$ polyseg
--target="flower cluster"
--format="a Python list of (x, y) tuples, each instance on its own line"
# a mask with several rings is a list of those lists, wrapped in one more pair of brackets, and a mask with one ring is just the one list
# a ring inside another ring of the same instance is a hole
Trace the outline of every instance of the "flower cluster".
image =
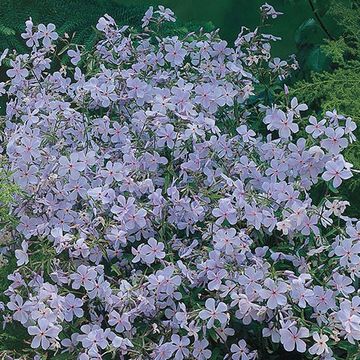
[[(259, 352), (281, 344), (284, 351), (306, 352), (321, 359), (333, 360), (344, 342), (350, 346), (360, 339), (360, 301), (358, 279), (360, 275), (360, 222), (344, 215), (348, 203), (336, 197), (336, 188), (352, 175), (351, 165), (340, 154), (354, 138), (355, 122), (330, 111), (321, 120), (309, 115), (307, 106), (294, 98), (277, 105), (270, 103), (257, 94), (261, 74), (268, 72), (274, 81), (285, 78), (297, 60), (282, 61), (270, 57), (272, 36), (243, 29), (232, 48), (216, 33), (193, 33), (182, 39), (175, 36), (158, 37), (155, 30), (164, 22), (174, 22), (173, 12), (160, 6), (157, 10), (150, 8), (145, 15), (141, 32), (118, 26), (109, 15), (101, 17), (96, 27), (103, 36), (91, 54), (83, 53), (81, 47), (66, 43), (69, 65), (57, 65), (55, 40), (59, 40), (53, 24), (35, 26), (29, 19), (23, 36), (30, 50), (28, 54), (7, 54), (10, 64), (7, 74), (9, 78), (0, 88), (7, 100), (5, 138), (5, 149), (14, 181), (22, 190), (12, 208), (20, 222), (15, 230), (17, 268), (8, 278), (11, 283), (5, 293), (9, 300), (3, 307), (4, 320), (16, 322), (27, 329), (34, 354), (68, 352), (73, 359), (106, 359), (112, 356), (122, 359), (256, 359)], [(280, 14), (267, 4), (260, 10), (269, 18)], [(256, 343), (260, 337), (269, 342), (265, 348)], [(251, 127), (255, 118), (262, 127)]]

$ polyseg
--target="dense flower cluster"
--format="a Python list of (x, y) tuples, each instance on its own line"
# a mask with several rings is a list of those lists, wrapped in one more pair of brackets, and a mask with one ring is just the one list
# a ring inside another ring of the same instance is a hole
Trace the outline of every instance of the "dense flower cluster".
[[(125, 26), (119, 28), (108, 14), (99, 20), (97, 28), (103, 37), (92, 54), (83, 54), (80, 46), (68, 48), (69, 66), (57, 66), (54, 41), (58, 39), (54, 24), (35, 26), (29, 19), (23, 37), (31, 51), (27, 54), (6, 54), (11, 66), (7, 73), (9, 80), (1, 84), (0, 90), (7, 99), (5, 137), (6, 151), (14, 181), (23, 189), (13, 209), (20, 221), (15, 232), (17, 270), (9, 276), (8, 303), (3, 306), (4, 320), (17, 322), (27, 329), (34, 353), (69, 352), (74, 359), (102, 359), (115, 354), (119, 359), (255, 359), (258, 355), (256, 344), (241, 328), (269, 340), (268, 349), (280, 342), (285, 351), (307, 352), (321, 359), (334, 359), (338, 343), (360, 341), (360, 297), (357, 292), (360, 273), (360, 222), (343, 215), (348, 203), (336, 197), (336, 188), (353, 173), (341, 153), (354, 138), (355, 122), (332, 111), (321, 120), (307, 114), (307, 106), (294, 98), (280, 105), (255, 102), (260, 70), (280, 81), (296, 66), (296, 59), (285, 61), (270, 56), (270, 43), (275, 37), (243, 29), (232, 48), (216, 32), (189, 34), (184, 40), (174, 36), (157, 37), (155, 31), (162, 22), (175, 21), (173, 11), (160, 7), (146, 11), (141, 34)], [(280, 14), (267, 4), (260, 8), (264, 17), (275, 17)], [(264, 133), (251, 128), (249, 119), (255, 117), (263, 123)]]

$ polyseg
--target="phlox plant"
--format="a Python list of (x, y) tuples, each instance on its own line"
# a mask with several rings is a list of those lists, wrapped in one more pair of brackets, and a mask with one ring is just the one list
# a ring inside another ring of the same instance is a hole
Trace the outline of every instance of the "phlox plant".
[[(140, 30), (118, 25), (108, 14), (100, 18), (96, 26), (101, 38), (92, 52), (88, 52), (58, 34), (53, 24), (34, 25), (30, 18), (22, 35), (29, 49), (25, 55), (7, 51), (2, 56), (8, 79), (0, 85), (0, 91), (6, 103), (3, 151), (12, 181), (22, 190), (12, 199), (11, 208), (18, 221), (11, 234), (11, 243), (3, 245), (2, 253), (17, 262), (14, 270), (6, 276), (8, 283), (0, 309), (4, 333), (15, 326), (26, 334), (21, 348), (3, 349), (3, 355), (10, 359), (198, 359), (271, 359), (292, 352), (299, 358), (320, 359), (355, 359), (359, 357), (360, 323), (360, 221), (345, 215), (348, 202), (339, 198), (337, 189), (356, 172), (341, 154), (354, 139), (355, 122), (331, 110), (318, 120), (298, 98), (289, 98), (281, 82), (298, 66), (295, 57), (284, 60), (271, 57), (271, 43), (279, 38), (243, 28), (232, 48), (216, 32), (205, 33), (201, 29), (182, 38), (170, 35), (159, 36), (159, 28), (176, 20), (172, 11), (161, 6), (146, 11)], [(262, 23), (281, 14), (266, 3), (261, 9)], [(286, 100), (275, 104), (276, 97)], [(68, 63), (59, 61), (64, 55)]]

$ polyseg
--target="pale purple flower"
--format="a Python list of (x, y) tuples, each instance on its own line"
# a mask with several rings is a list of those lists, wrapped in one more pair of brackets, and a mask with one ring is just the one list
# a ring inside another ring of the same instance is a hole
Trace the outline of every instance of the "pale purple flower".
[(142, 19), (142, 26), (143, 28), (149, 25), (150, 22), (153, 16), (153, 6), (150, 6), (148, 10), (145, 13)]
[[(129, 94), (130, 97), (139, 98), (137, 99), (142, 99), (144, 98), (146, 93), (146, 88), (147, 90), (148, 86), (145, 82), (140, 80), (139, 78), (135, 78), (133, 79), (129, 78), (126, 82), (127, 85), (130, 90), (128, 94)], [(141, 101), (140, 104), (142, 103)]]
[(351, 143), (356, 140), (356, 138), (354, 134), (352, 133), (356, 130), (357, 126), (355, 122), (350, 118), (348, 118), (346, 119), (345, 128), (345, 134), (349, 136), (349, 139), (350, 143)]
[(240, 339), (237, 344), (232, 344), (230, 348), (232, 355), (231, 359), (234, 360), (248, 360), (252, 359), (252, 356), (249, 354), (250, 352), (245, 341), (246, 340)]
[(77, 65), (80, 62), (81, 58), (81, 54), (77, 46), (76, 49), (77, 50), (69, 49), (67, 52), (67, 53), (71, 60), (70, 60), (73, 65)]
[(14, 83), (18, 83), (25, 79), (28, 76), (29, 72), (25, 67), (24, 69), (19, 61), (16, 61), (10, 60), (10, 64), (12, 67), (12, 68), (6, 71), (7, 76), (8, 76), (11, 78), (13, 78)]
[(279, 59), (281, 58), (276, 57), (276, 58), (269, 62), (269, 68), (273, 71), (271, 72), (276, 72), (280, 70), (287, 65), (287, 62), (283, 60)]
[(236, 211), (233, 207), (230, 200), (228, 199), (221, 199), (219, 202), (219, 207), (212, 210), (212, 214), (216, 217), (217, 217), (216, 223), (220, 225), (221, 224), (226, 220), (232, 225), (234, 225), (237, 221), (237, 216)]
[(267, 18), (271, 17), (273, 19), (277, 18), (278, 16), (283, 14), (284, 13), (275, 10), (273, 6), (272, 6), (267, 3), (266, 3), (260, 7), (260, 9), (264, 17)]
[(194, 343), (194, 348), (192, 353), (195, 359), (198, 360), (206, 360), (210, 358), (212, 354), (211, 350), (208, 349), (209, 343), (206, 339), (201, 339), (203, 340), (196, 340)]
[(106, 338), (106, 335), (102, 329), (95, 329), (91, 331), (81, 340), (84, 347), (95, 353), (97, 353), (98, 348), (104, 349), (108, 346), (108, 342)]
[(207, 276), (210, 281), (209, 280), (208, 286), (209, 290), (213, 291), (214, 290), (219, 290), (223, 279), (228, 275), (227, 271), (225, 269), (221, 269), (221, 270), (215, 272), (210, 270), (209, 272), (208, 270)]
[(334, 188), (336, 188), (340, 186), (343, 180), (349, 179), (352, 175), (351, 171), (347, 168), (343, 160), (339, 159), (335, 161), (330, 160), (325, 164), (325, 168), (327, 170), (322, 174), (322, 178), (326, 181), (328, 181), (332, 180)]
[(85, 163), (80, 160), (80, 157), (78, 153), (72, 153), (69, 160), (66, 156), (61, 156), (59, 159), (60, 168), (59, 169), (59, 174), (62, 175), (69, 173), (72, 178), (74, 179), (78, 179), (80, 175), (80, 172), (84, 171), (86, 167)]
[(298, 116), (300, 116), (300, 112), (306, 111), (308, 108), (309, 107), (305, 104), (301, 103), (299, 104), (298, 100), (295, 96), (291, 101), (290, 103), (291, 111), (292, 112)]
[(97, 276), (97, 275), (96, 271), (92, 268), (88, 267), (84, 265), (80, 265), (77, 270), (77, 272), (70, 275), (70, 277), (73, 281), (72, 284), (72, 288), (74, 289), (78, 289), (82, 286), (87, 290), (92, 290), (94, 287), (94, 282)]
[(7, 305), (8, 309), (14, 312), (13, 315), (13, 319), (21, 322), (21, 324), (25, 324), (28, 321), (30, 312), (31, 312), (31, 303), (27, 301), (25, 302), (24, 302), (22, 297), (18, 294), (16, 294), (16, 295), (12, 297), (10, 302), (7, 303)]
[(335, 254), (340, 257), (340, 265), (345, 266), (352, 264), (358, 264), (360, 261), (359, 252), (360, 254), (360, 243), (356, 243), (354, 244), (352, 240), (348, 239), (344, 239), (335, 249)]
[(321, 286), (315, 286), (313, 289), (313, 296), (308, 299), (308, 303), (318, 311), (324, 312), (330, 309), (335, 307), (334, 293), (332, 290), (328, 289), (328, 290)]
[(336, 155), (340, 153), (340, 151), (348, 146), (348, 140), (342, 136), (344, 136), (344, 129), (339, 127), (335, 129), (331, 128), (326, 128), (325, 133), (327, 137), (327, 138), (321, 141), (321, 146), (332, 154)]
[(324, 334), (318, 335), (320, 334), (316, 332), (312, 334), (313, 338), (313, 339), (315, 342), (316, 343), (309, 348), (309, 353), (313, 355), (320, 355), (324, 353), (329, 353), (329, 348), (327, 344), (326, 344), (329, 339), (330, 338), (326, 335)]
[(49, 348), (51, 344), (50, 340), (52, 341), (58, 339), (59, 334), (62, 329), (60, 325), (56, 325), (52, 324), (44, 318), (40, 318), (38, 322), (37, 326), (28, 326), (28, 333), (35, 337), (32, 339), (31, 346), (33, 348), (37, 348), (41, 346), (42, 349), (45, 350)]
[(234, 253), (234, 249), (238, 246), (240, 245), (240, 239), (237, 235), (236, 231), (233, 227), (229, 229), (219, 229), (214, 236), (213, 241), (214, 239), (215, 245), (214, 243), (214, 248), (218, 250), (222, 250), (228, 255), (230, 255)]
[(219, 302), (217, 306), (215, 306), (215, 299), (211, 298), (210, 298), (206, 300), (205, 304), (206, 310), (204, 310), (200, 311), (199, 316), (202, 320), (207, 320), (207, 325), (206, 325), (208, 329), (212, 328), (214, 325), (214, 323), (217, 319), (221, 324), (225, 324), (227, 322), (228, 318), (226, 313), (227, 309), (227, 305), (223, 302)]
[(165, 59), (173, 65), (179, 66), (183, 63), (186, 53), (187, 53), (185, 49), (183, 49), (182, 44), (180, 41), (176, 41), (172, 44), (167, 44), (165, 45), (165, 49), (167, 53), (165, 57)]
[(158, 128), (157, 134), (159, 138), (157, 142), (160, 147), (162, 147), (166, 144), (167, 147), (171, 149), (174, 147), (174, 139), (176, 139), (176, 133), (174, 130), (174, 126), (171, 124), (167, 124), (159, 129)]
[(282, 281), (276, 282), (274, 280), (267, 278), (264, 283), (265, 287), (267, 288), (260, 290), (260, 295), (263, 299), (267, 300), (267, 305), (270, 309), (274, 309), (279, 306), (284, 306), (287, 302), (286, 296), (284, 294), (288, 293), (287, 292), (287, 285), (286, 283)]
[(127, 314), (125, 313), (120, 315), (117, 311), (113, 310), (109, 315), (109, 319), (108, 321), (109, 325), (114, 326), (115, 326), (115, 330), (119, 333), (123, 333), (126, 329), (127, 331), (131, 329), (131, 323), (129, 322), (129, 318)]
[(188, 358), (188, 357), (190, 353), (189, 349), (187, 347), (190, 343), (190, 341), (188, 337), (184, 336), (180, 337), (178, 334), (174, 334), (171, 338), (173, 351), (175, 352), (174, 359), (177, 360), (182, 360)]
[(284, 329), (280, 329), (281, 342), (283, 345), (286, 351), (292, 351), (296, 348), (297, 352), (304, 353), (306, 350), (306, 344), (304, 340), (301, 339), (309, 337), (309, 331), (307, 328), (303, 327), (298, 328), (294, 326), (292, 326)]
[(161, 5), (159, 5), (158, 8), (159, 9), (155, 12), (157, 13), (167, 21), (175, 22), (174, 14), (172, 10)]
[(21, 245), (21, 249), (19, 249), (15, 250), (15, 254), (17, 261), (17, 265), (20, 266), (21, 266), (28, 263), (29, 261), (29, 257), (27, 252), (28, 250), (28, 242), (24, 240)]
[(326, 111), (325, 115), (330, 119), (330, 121), (336, 125), (337, 125), (339, 120), (342, 120), (346, 118), (342, 115), (338, 114), (336, 109), (332, 110), (334, 111)]
[(113, 163), (109, 160), (106, 164), (104, 169), (100, 172), (101, 176), (105, 178), (105, 183), (107, 184), (111, 184), (115, 179), (115, 181), (119, 181), (123, 180), (125, 176), (125, 172), (124, 165), (120, 163), (116, 162), (117, 163)]
[(113, 26), (115, 25), (115, 21), (110, 15), (106, 14), (102, 17), (99, 19), (97, 24), (96, 27), (99, 31), (106, 32)]
[(115, 143), (122, 143), (126, 141), (129, 129), (127, 126), (121, 126), (118, 122), (114, 122), (112, 123), (112, 127), (109, 131), (109, 134), (113, 136), (111, 136), (111, 141)]
[(292, 133), (296, 133), (299, 131), (299, 127), (294, 121), (293, 117), (293, 113), (289, 113), (285, 118), (281, 118), (277, 126), (279, 133), (280, 137), (284, 138), (286, 139), (290, 137)]
[(47, 24), (49, 25), (39, 24), (38, 27), (38, 34), (40, 39), (42, 39), (44, 47), (47, 48), (51, 45), (52, 41), (53, 41), (57, 40), (59, 36), (58, 35), (55, 31), (55, 25), (51, 23)]
[(259, 230), (260, 229), (263, 218), (263, 216), (262, 212), (258, 210), (255, 206), (249, 205), (245, 205), (245, 212), (244, 217), (248, 223), (249, 224), (253, 225), (255, 228)]
[(164, 251), (164, 244), (160, 242), (158, 242), (153, 238), (148, 239), (148, 244), (141, 246), (140, 251), (140, 256), (145, 263), (150, 264), (154, 263), (156, 259), (163, 259), (166, 255)]
[(32, 47), (34, 46), (38, 47), (39, 45), (39, 41), (38, 43), (39, 36), (38, 32), (33, 32), (34, 26), (31, 17), (25, 23), (26, 29), (25, 27), (25, 32), (21, 34), (21, 37), (26, 40), (26, 44), (28, 47)]
[(82, 310), (83, 302), (81, 299), (75, 297), (74, 294), (69, 293), (71, 294), (66, 295), (65, 299), (65, 303), (64, 306), (66, 310), (65, 309), (64, 316), (66, 321), (72, 321), (74, 317), (80, 318), (83, 317), (84, 313), (83, 308)]
[(314, 116), (310, 116), (309, 119), (309, 121), (310, 125), (307, 125), (305, 129), (307, 133), (311, 134), (314, 139), (315, 137), (315, 139), (322, 135), (325, 131), (326, 127), (325, 128), (326, 120), (327, 119), (322, 119), (322, 120), (318, 122), (316, 118)]
[(352, 279), (344, 275), (342, 275), (337, 272), (333, 273), (333, 280), (328, 283), (331, 284), (340, 292), (345, 296), (347, 296), (353, 292), (355, 291), (355, 289), (352, 285)]
[(253, 142), (255, 141), (254, 136), (255, 138), (256, 134), (252, 129), (247, 129), (249, 128), (245, 125), (242, 125), (235, 130), (241, 135), (243, 140), (245, 143), (249, 142)]

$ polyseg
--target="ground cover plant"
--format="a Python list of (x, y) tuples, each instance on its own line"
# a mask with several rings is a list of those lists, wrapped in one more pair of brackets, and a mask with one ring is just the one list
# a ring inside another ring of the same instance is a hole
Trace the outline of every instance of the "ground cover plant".
[[(342, 183), (358, 173), (341, 153), (355, 140), (356, 122), (330, 108), (321, 118), (316, 118), (300, 98), (290, 97), (288, 87), (282, 83), (298, 65), (294, 57), (284, 60), (271, 57), (271, 42), (280, 40), (271, 35), (243, 28), (233, 47), (220, 38), (217, 32), (191, 32), (182, 37), (163, 34), (161, 27), (176, 20), (170, 8), (148, 8), (142, 20), (142, 30), (117, 25), (111, 16), (103, 15), (95, 27), (102, 37), (94, 50), (89, 50), (58, 34), (53, 24), (34, 24), (29, 18), (22, 36), (29, 50), (22, 55), (10, 50), (0, 56), (9, 79), (0, 84), (0, 91), (6, 103), (2, 147), (6, 194), (0, 201), (7, 210), (3, 230), (1, 274), (3, 278), (0, 311), (3, 321), (0, 337), (1, 356), (10, 359), (231, 359), (235, 360), (303, 358), (316, 359), (359, 359), (360, 319), (359, 275), (360, 267), (360, 222), (345, 212), (352, 206), (338, 195)], [(266, 3), (260, 10), (263, 24), (282, 14)], [(62, 56), (70, 58), (67, 65), (60, 61)]]

